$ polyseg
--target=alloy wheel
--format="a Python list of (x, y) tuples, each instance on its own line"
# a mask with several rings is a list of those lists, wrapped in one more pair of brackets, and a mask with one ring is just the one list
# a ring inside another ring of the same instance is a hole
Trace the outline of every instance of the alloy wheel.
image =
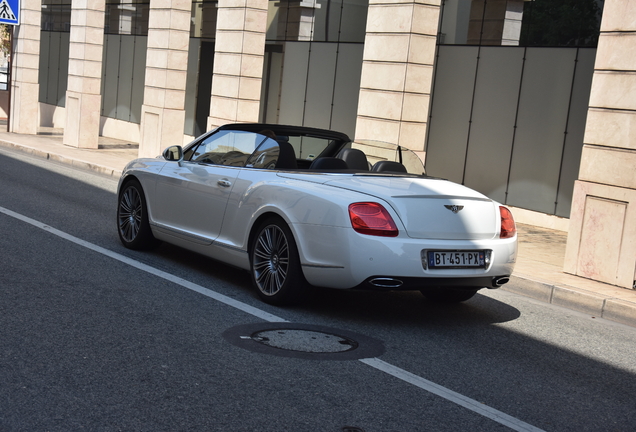
[(120, 199), (119, 208), (119, 228), (122, 238), (128, 242), (134, 241), (138, 235), (142, 223), (143, 207), (142, 200), (139, 192), (133, 185), (125, 190)]
[(254, 278), (259, 291), (268, 296), (276, 295), (281, 289), (286, 281), (290, 263), (289, 258), (289, 244), (284, 232), (277, 225), (270, 225), (261, 230), (256, 240), (253, 257), (253, 266)]

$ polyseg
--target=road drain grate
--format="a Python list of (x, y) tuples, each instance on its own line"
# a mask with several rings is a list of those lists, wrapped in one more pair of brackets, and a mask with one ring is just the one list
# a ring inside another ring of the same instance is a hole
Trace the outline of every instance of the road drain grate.
[(377, 357), (384, 353), (384, 347), (381, 341), (359, 334), (344, 330), (315, 325), (273, 322), (241, 325), (228, 329), (223, 333), (223, 337), (233, 345), (255, 352), (279, 356), (321, 360), (353, 360)]
[(358, 344), (353, 340), (332, 334), (321, 332), (307, 330), (291, 329), (274, 329), (256, 332), (250, 337), (255, 341), (275, 348), (296, 351), (311, 353), (335, 353), (348, 351), (357, 348)]

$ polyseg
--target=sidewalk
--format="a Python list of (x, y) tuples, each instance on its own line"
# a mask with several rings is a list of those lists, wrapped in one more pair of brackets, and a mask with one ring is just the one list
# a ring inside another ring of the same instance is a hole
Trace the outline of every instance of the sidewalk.
[[(564, 259), (567, 233), (549, 229), (519, 224), (519, 250), (517, 264), (510, 283), (501, 288), (513, 292), (555, 305), (582, 312), (594, 317), (603, 318), (636, 327), (636, 290), (622, 288), (566, 274), (562, 271)], [(32, 155), (91, 170), (113, 177), (118, 179), (127, 162), (137, 157), (138, 144), (108, 138), (100, 137), (98, 150), (79, 149), (62, 145), (62, 130), (42, 127), (38, 136), (0, 132), (0, 146), (12, 148)]]

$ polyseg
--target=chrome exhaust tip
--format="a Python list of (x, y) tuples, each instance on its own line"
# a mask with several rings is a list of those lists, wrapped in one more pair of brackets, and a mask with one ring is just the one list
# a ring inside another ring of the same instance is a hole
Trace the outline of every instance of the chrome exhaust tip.
[(369, 283), (377, 287), (382, 288), (398, 288), (402, 286), (403, 282), (399, 280), (391, 278), (375, 278), (371, 280), (370, 279)]
[(506, 276), (501, 276), (499, 277), (494, 277), (493, 280), (493, 287), (499, 287), (509, 282), (510, 281), (510, 277)]

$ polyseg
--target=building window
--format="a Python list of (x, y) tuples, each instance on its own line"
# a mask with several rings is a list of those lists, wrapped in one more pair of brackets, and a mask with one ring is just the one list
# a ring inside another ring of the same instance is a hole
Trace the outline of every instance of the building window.
[(439, 40), (439, 44), (450, 45), (475, 45), (589, 47), (593, 47), (597, 45), (604, 0), (444, 0), (443, 5)]
[(192, 2), (191, 32), (190, 36), (194, 38), (199, 38), (211, 40), (215, 40), (218, 6), (218, 1), (202, 1), (198, 0)]
[(126, 0), (128, 1), (112, 2), (106, 3), (105, 18), (105, 26), (104, 30), (105, 34), (147, 36), (148, 32), (148, 20), (150, 5), (148, 0)]
[(41, 30), (55, 32), (70, 32), (71, 10), (71, 0), (42, 0), (41, 26)]
[(368, 0), (311, 0), (305, 1), (289, 0), (269, 1), (267, 41), (303, 41), (326, 42), (345, 42), (360, 43), (364, 42), (368, 4)]

